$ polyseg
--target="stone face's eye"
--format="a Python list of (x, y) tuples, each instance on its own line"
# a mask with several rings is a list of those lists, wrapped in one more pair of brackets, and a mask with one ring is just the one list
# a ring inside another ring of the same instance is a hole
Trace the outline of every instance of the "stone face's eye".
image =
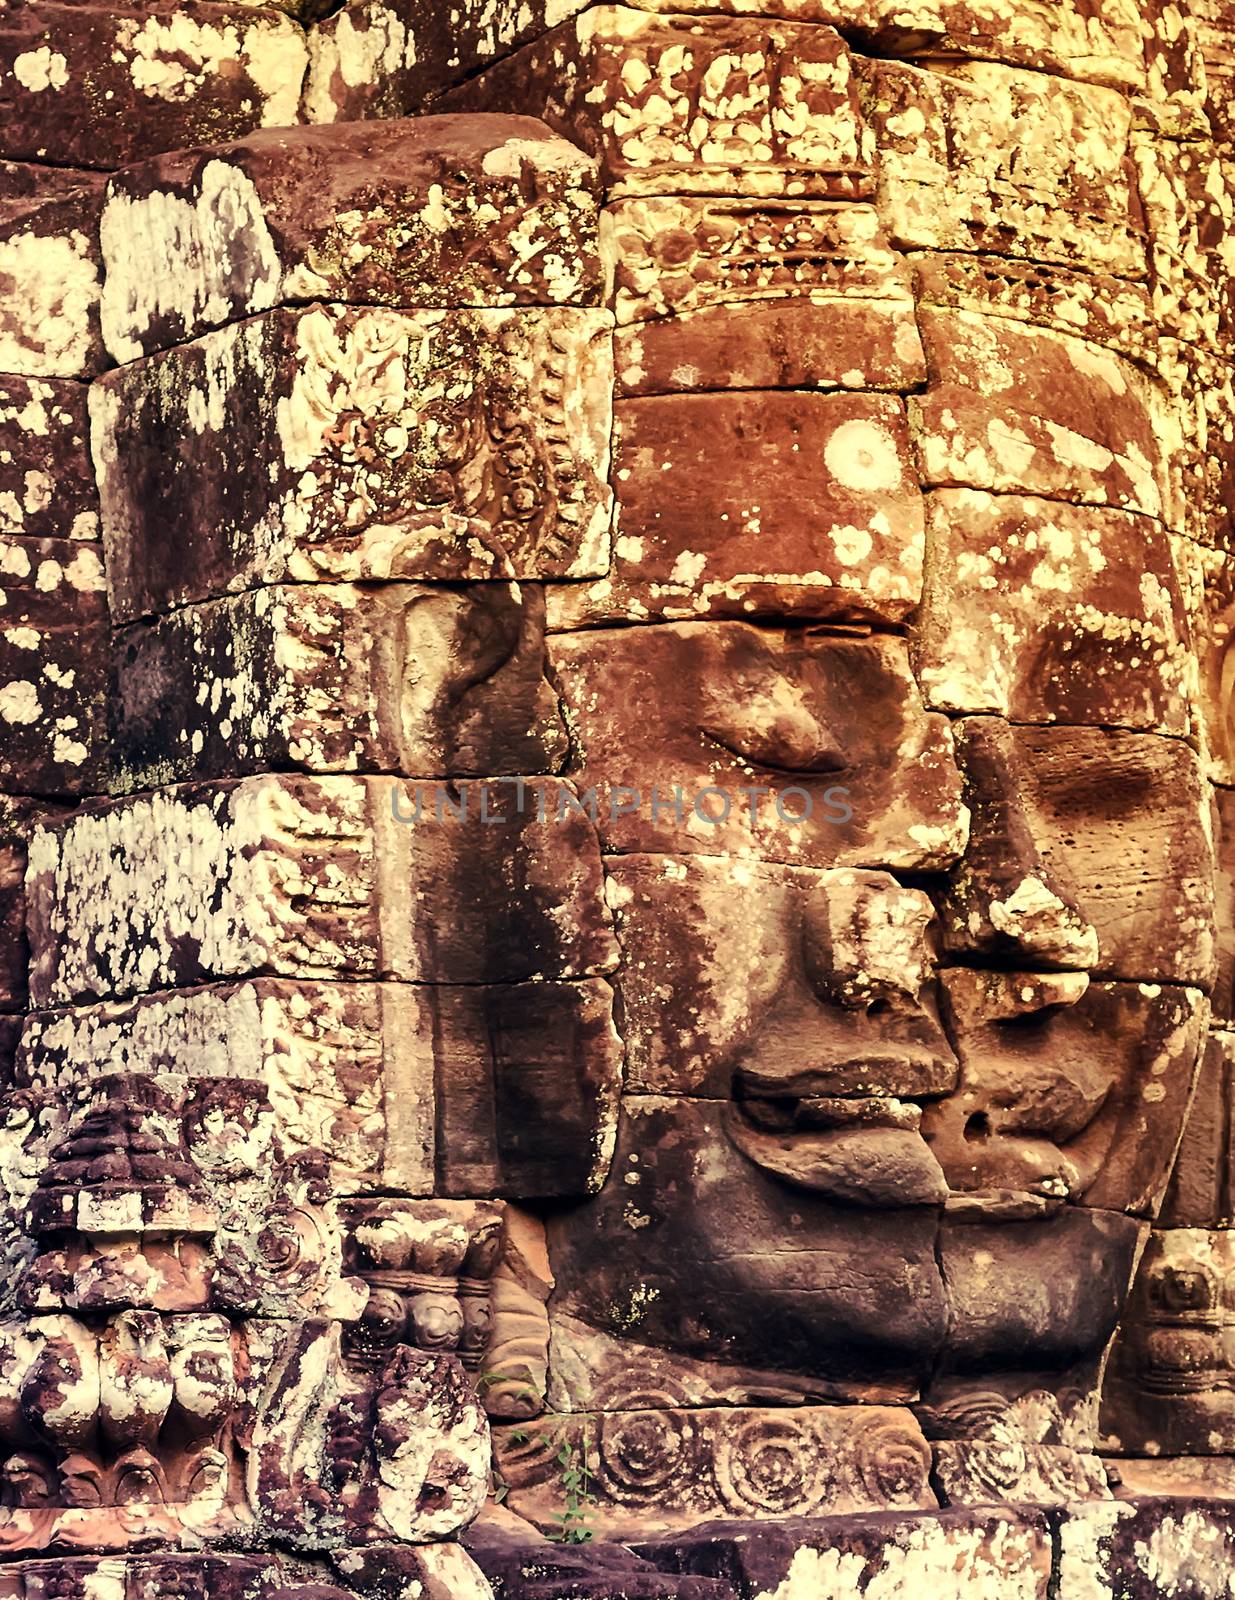
[(843, 771), (847, 764), (845, 753), (833, 731), (808, 707), (803, 689), (781, 676), (748, 688), (739, 682), (725, 704), (717, 705), (703, 730), (707, 738), (727, 751), (757, 767), (793, 773), (829, 773)]

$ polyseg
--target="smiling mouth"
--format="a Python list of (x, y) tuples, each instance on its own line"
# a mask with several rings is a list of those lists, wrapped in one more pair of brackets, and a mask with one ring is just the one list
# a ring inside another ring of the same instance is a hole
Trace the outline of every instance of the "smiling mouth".
[(1061, 1154), (1050, 1145), (1054, 1160), (1044, 1160), (1046, 1140), (1009, 1138), (1005, 1142), (1026, 1144), (1023, 1184), (952, 1189), (941, 1165), (921, 1131), (922, 1109), (917, 1103), (887, 1095), (841, 1096), (764, 1096), (737, 1091), (735, 1097), (725, 1110), (726, 1133), (737, 1150), (756, 1166), (784, 1183), (839, 1203), (881, 1209), (932, 1205), (943, 1206), (957, 1220), (1022, 1220), (1051, 1213), (1067, 1202), (1072, 1188), (1060, 1171)]
[(921, 1112), (918, 1105), (890, 1097), (808, 1097), (796, 1098), (747, 1097), (726, 1107), (726, 1131), (735, 1148), (755, 1165), (784, 1182), (840, 1203), (881, 1209), (944, 1204), (950, 1192), (942, 1169), (919, 1131)]

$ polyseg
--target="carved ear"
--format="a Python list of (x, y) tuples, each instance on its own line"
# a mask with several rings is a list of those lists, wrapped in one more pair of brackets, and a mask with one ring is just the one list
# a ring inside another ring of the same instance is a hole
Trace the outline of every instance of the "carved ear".
[(408, 660), (439, 660), (444, 646), (446, 657), (436, 682), (441, 703), (454, 707), (474, 686), (493, 677), (518, 649), (524, 616), (530, 624), (540, 624), (544, 611), (543, 592), (532, 587), (522, 596), (514, 584), (476, 584), (460, 590), (442, 589), (415, 594), (407, 603), (403, 615), (403, 657)]
[(545, 606), (543, 592), (539, 587), (529, 586), (521, 592), (518, 586), (478, 584), (464, 590), (464, 603), (457, 614), (451, 677), (446, 692), (454, 704), (475, 685), (492, 677), (516, 653), (523, 625), (537, 626), (542, 622)]

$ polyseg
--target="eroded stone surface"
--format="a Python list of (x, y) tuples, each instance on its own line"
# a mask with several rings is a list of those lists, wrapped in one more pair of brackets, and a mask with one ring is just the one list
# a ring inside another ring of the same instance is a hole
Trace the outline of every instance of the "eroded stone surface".
[(1077, 338), (964, 311), (946, 315), (924, 307), (919, 319), (932, 379), (924, 395), (909, 402), (924, 483), (931, 487), (961, 487), (1018, 493), (1159, 515), (1163, 509), (1162, 456), (1148, 380), (1125, 360)]
[[(91, 392), (93, 431), (114, 615), (119, 622), (162, 607), (279, 579), (324, 580), (578, 576), (603, 571), (608, 559), (609, 494), (605, 483), (610, 415), (607, 318), (603, 312), (566, 309), (432, 313), (324, 306), (267, 313), (107, 376)], [(162, 447), (169, 434), (180, 442), (173, 456)]]
[(49, 1093), (63, 1092), (107, 1066), (127, 1072), (176, 1077), (253, 1079), (265, 1086), (284, 1145), (294, 1152), (325, 1151), (338, 1193), (388, 1189), (415, 1195), (490, 1192), (526, 1199), (586, 1192), (603, 1178), (611, 1149), (620, 1075), (620, 1043), (612, 1022), (612, 996), (602, 980), (483, 986), (412, 986), (387, 983), (298, 981), (262, 978), (235, 985), (219, 985), (31, 1016), (17, 1056), (16, 1082)]
[(1203, 997), (1194, 988), (1078, 982), (1076, 974), (984, 973), (961, 968), (942, 974), (946, 1021), (961, 1063), (956, 1092), (925, 1110), (924, 1133), (953, 1190), (1025, 1192), (1144, 1215), (1154, 1212), (1167, 1182), (1190, 1097), (1206, 1013)]
[[(812, 1125), (820, 1152), (818, 1187), (826, 1187), (829, 1171), (840, 1186), (845, 1138), (855, 1141), (851, 1183), (873, 1186), (878, 1141), (917, 1151), (925, 1178), (933, 1167), (917, 1134), (918, 1098), (949, 1092), (957, 1082), (956, 1059), (939, 1023), (931, 962), (933, 910), (926, 894), (900, 887), (888, 873), (776, 866), (713, 856), (624, 855), (606, 858), (607, 893), (627, 962), (621, 977), (628, 1092), (729, 1098), (735, 1078), (745, 1085), (770, 1142), (779, 1134), (788, 1147), (799, 1134), (806, 1147)], [(798, 1132), (787, 1102), (779, 1129), (771, 1101), (804, 1097)], [(684, 927), (700, 930), (691, 942), (680, 937)], [(831, 1162), (824, 1157), (830, 1142), (838, 1147)]]
[(591, 303), (598, 288), (593, 167), (581, 153), (528, 118), (475, 116), (258, 133), (233, 144), (176, 152), (125, 170), (111, 179), (99, 229), (108, 273), (101, 314), (109, 351), (122, 362), (273, 307), (310, 298), (398, 307)]
[(543, 600), (534, 586), (474, 585), (462, 590), (394, 583), (367, 589), (353, 585), (281, 585), (180, 609), (161, 619), (118, 630), (113, 650), (112, 758), (114, 787), (133, 790), (176, 781), (293, 767), (316, 772), (385, 770), (424, 777), (546, 772), (561, 768), (568, 744), (558, 702), (544, 672)]
[(1163, 1228), (1219, 1228), (1235, 1224), (1235, 1191), (1231, 1190), (1235, 1169), (1235, 1153), (1231, 1141), (1231, 1071), (1235, 1038), (1228, 1030), (1211, 1031), (1201, 1056), (1195, 1092), (1158, 1220)]
[(903, 402), (889, 396), (816, 395), (793, 392), (679, 394), (616, 402), (613, 471), (615, 498), (613, 564), (598, 582), (553, 590), (553, 626), (613, 620), (762, 614), (902, 622), (919, 600), (922, 573), (923, 505), (912, 463)]
[(992, 62), (949, 62), (943, 71), (879, 61), (862, 64), (862, 104), (880, 153), (878, 199), (881, 216), (894, 244), (922, 248), (977, 250), (1085, 266), (1134, 278), (1144, 271), (1143, 226), (1137, 212), (1129, 147), (1132, 117), (1129, 101), (1113, 89), (1065, 82), (1054, 76), (1012, 69)]
[(602, 220), (602, 245), (618, 322), (616, 376), (618, 395), (735, 388), (913, 389), (925, 379), (908, 270), (888, 245), (872, 207), (799, 201), (717, 200), (660, 196), (619, 201), (606, 208)]
[[(54, 809), (39, 801), (5, 796), (0, 802), (0, 1013), (20, 1012), (24, 1007), (27, 997), (27, 976), (26, 905), (25, 882), (28, 842), (33, 829)], [(12, 1026), (5, 1025), (5, 1062), (10, 1063), (17, 1040)]]
[(443, 99), (453, 109), (530, 112), (596, 157), (611, 194), (667, 193), (855, 198), (870, 192), (873, 141), (860, 112), (849, 50), (831, 28), (755, 18), (655, 16), (623, 6), (601, 6), (557, 27)]
[(594, 1486), (593, 1522), (606, 1536), (633, 1538), (716, 1516), (789, 1517), (808, 1515), (826, 1505), (841, 1514), (887, 1509), (915, 1509), (936, 1504), (928, 1482), (931, 1451), (909, 1411), (878, 1407), (808, 1407), (783, 1410), (648, 1408), (553, 1418), (495, 1432), (496, 1461), (509, 1490), (507, 1504), (537, 1525), (551, 1529), (564, 1507), (556, 1455), (565, 1446), (585, 1462)]
[(243, 4), (185, 3), (154, 8), (65, 4), (44, 0), (7, 13), (0, 28), (0, 103), (6, 116), (5, 154), (17, 160), (108, 170), (161, 151), (199, 143), (207, 137), (235, 138), (258, 127), (295, 124), (306, 61), (303, 33), (286, 15)]
[(804, 1589), (824, 1600), (841, 1600), (856, 1593), (876, 1599), (903, 1586), (967, 1599), (993, 1590), (1014, 1600), (1045, 1600), (1051, 1569), (1050, 1541), (1042, 1514), (992, 1509), (914, 1515), (791, 1519), (777, 1525), (730, 1521), (640, 1545), (642, 1553), (669, 1570), (728, 1578), (743, 1595), (786, 1598)]
[[(610, 969), (615, 953), (602, 896), (595, 832), (567, 784), (553, 779), (471, 785), (463, 790), (384, 779), (269, 777), (170, 790), (87, 809), (60, 828), (40, 830), (32, 843), (30, 870), (31, 995), (41, 1007), (264, 972), (288, 976), (384, 976), (413, 981), (478, 983), (578, 977)], [(496, 902), (494, 879), (506, 889)]]
[[(124, 13), (28, 6), (10, 36), (64, 14), (65, 39), (28, 47), (13, 68), (51, 138), (38, 159), (102, 165), (190, 142), (115, 182), (107, 238), (112, 349), (135, 365), (94, 385), (116, 620), (115, 785), (148, 792), (40, 828), (30, 886), (35, 1001), (0, 1106), (0, 1540), (9, 1552), (288, 1547), (321, 1600), (485, 1600), (485, 1583), (453, 1540), (484, 1496), (491, 1412), (511, 1499), (565, 1541), (729, 1514), (763, 1519), (658, 1543), (664, 1575), (626, 1554), (496, 1564), (505, 1600), (783, 1600), (832, 1595), (1212, 1597), (1230, 1568), (1225, 1526), (1198, 1504), (1122, 1505), (1096, 1452), (1099, 1379), (1112, 1333), (1105, 1443), (1139, 1461), (1229, 1448), (1227, 1033), (1216, 1032), (1185, 1127), (1208, 1001), (1231, 1022), (1229, 839), (1212, 838), (1227, 801), (1226, 589), (1234, 487), (1228, 20), (1217, 7), (857, 0), (548, 9), (353, 0), (318, 35), (304, 116), (390, 115), (465, 78), (447, 120), (257, 134), (305, 59), (296, 25), (263, 10)], [(5, 1569), (15, 1599), (147, 1600), (155, 1591), (265, 1600), (273, 1575), (197, 1557), (195, 1569)], [(88, 550), (90, 504), (0, 433), (0, 491), (38, 524), (11, 535)], [(0, 1054), (13, 1046), (22, 994), (18, 807), (13, 817)], [(26, 281), (21, 340), (59, 339), (56, 272)], [(247, 17), (197, 66), (205, 16)], [(600, 199), (604, 287), (589, 231)]]
[(1060, 1547), (1059, 1600), (1084, 1600), (1092, 1594), (1129, 1596), (1129, 1600), (1201, 1600), (1227, 1582), (1231, 1559), (1232, 1533), (1229, 1508), (1220, 1501), (1180, 1493), (1152, 1499), (1127, 1499), (1103, 1506), (1079, 1506), (1049, 1515)]
[(994, 495), (966, 490), (941, 490), (927, 496), (928, 534), (925, 593), (915, 643), (917, 671), (929, 706), (951, 712), (994, 712), (1018, 722), (1101, 723), (1186, 736), (1190, 727), (1191, 644), (1188, 620), (1167, 534), (1149, 518), (1093, 507), (1081, 508), (1026, 496)]
[[(261, 1087), (222, 1079), (167, 1088), (146, 1077), (109, 1075), (48, 1107), (27, 1101), (11, 1126), (26, 1160), (5, 1168), (6, 1315), (0, 1325), (4, 1384), (19, 1452), (5, 1461), (6, 1539), (12, 1551), (45, 1551), (67, 1540), (118, 1553), (134, 1546), (260, 1545), (271, 1527), (295, 1531), (300, 1549), (321, 1551), (384, 1540), (413, 1543), (448, 1537), (477, 1512), (487, 1477), (487, 1427), (464, 1373), (485, 1320), (478, 1294), (495, 1256), (500, 1214), (494, 1205), (404, 1201), (335, 1208), (315, 1156), (286, 1161)], [(411, 1261), (418, 1270), (419, 1305), (405, 1308), (405, 1339), (392, 1345), (376, 1338), (374, 1273), (390, 1302)], [(446, 1318), (423, 1318), (429, 1298)]]
[[(90, 377), (106, 363), (98, 315), (103, 270), (97, 230), (105, 183), (99, 174), (56, 170), (0, 160), (0, 269), (5, 285), (5, 303), (0, 315), (0, 372), (47, 377)], [(36, 50), (28, 72), (49, 71)], [(12, 153), (7, 139), (4, 153)]]
[(105, 770), (104, 701), (106, 675), (107, 617), (102, 564), (98, 545), (68, 539), (0, 537), (0, 726), (3, 730), (0, 782), (6, 790), (69, 797), (98, 791)]
[(97, 540), (99, 530), (98, 499), (89, 454), (86, 390), (83, 384), (7, 373), (0, 377), (0, 534)]

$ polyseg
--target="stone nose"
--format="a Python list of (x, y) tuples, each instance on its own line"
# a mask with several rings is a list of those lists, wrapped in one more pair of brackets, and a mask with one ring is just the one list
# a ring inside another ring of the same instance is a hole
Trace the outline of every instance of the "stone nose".
[(915, 1005), (934, 968), (928, 932), (934, 921), (934, 910), (928, 897), (921, 890), (907, 889), (887, 872), (836, 869), (821, 873), (817, 885), (801, 898), (802, 951), (807, 979), (814, 993), (828, 1005), (874, 1015)]
[(979, 955), (1010, 967), (1093, 971), (1099, 960), (1098, 936), (1057, 868), (1045, 857), (1035, 833), (1024, 773), (1020, 770), (1008, 725), (997, 718), (968, 718), (957, 727), (957, 752), (966, 782), (966, 798), (972, 815), (967, 851), (938, 900), (945, 950), (955, 955)]

